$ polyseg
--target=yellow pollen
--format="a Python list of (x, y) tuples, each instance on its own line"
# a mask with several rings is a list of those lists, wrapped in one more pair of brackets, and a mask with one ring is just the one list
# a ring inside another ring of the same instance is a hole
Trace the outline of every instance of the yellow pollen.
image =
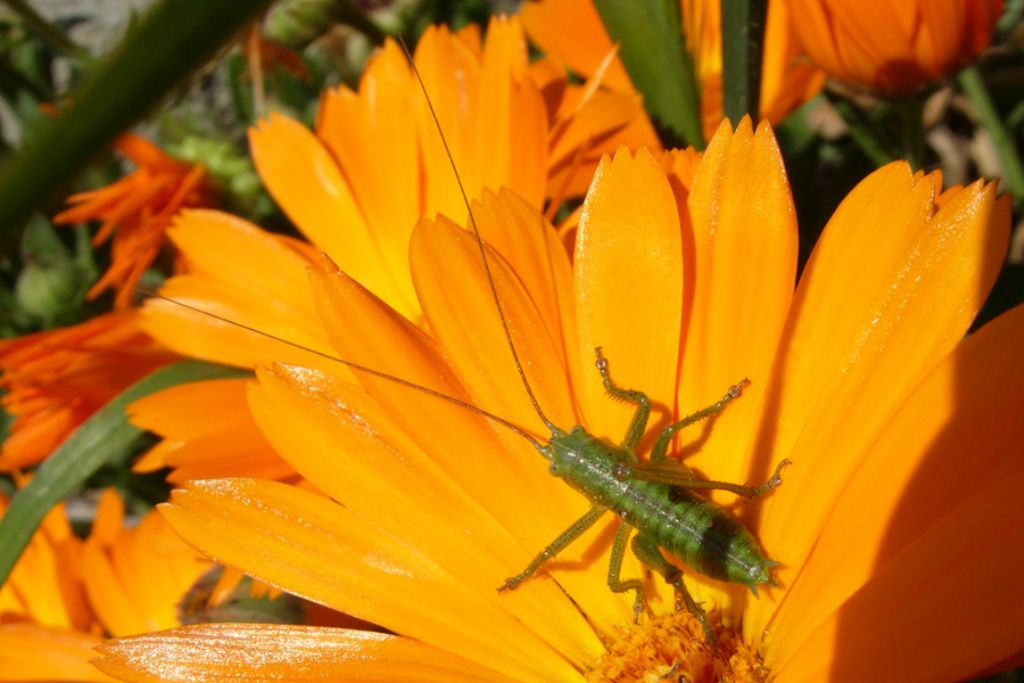
[(653, 617), (644, 623), (623, 629), (619, 639), (611, 644), (606, 654), (588, 675), (588, 680), (595, 682), (678, 683), (762, 683), (767, 680), (769, 673), (759, 655), (732, 630), (723, 628), (717, 610), (707, 613), (717, 640), (717, 646), (714, 650), (707, 644), (700, 624), (686, 610)]

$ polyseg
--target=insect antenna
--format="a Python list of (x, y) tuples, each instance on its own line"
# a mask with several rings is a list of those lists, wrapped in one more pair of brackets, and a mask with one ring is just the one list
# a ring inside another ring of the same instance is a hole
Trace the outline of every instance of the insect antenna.
[(403, 37), (399, 35), (398, 40), (417, 80), (440, 138), (468, 214), (469, 220), (480, 254), (488, 286), (501, 322), (505, 338), (514, 361), (517, 372), (534, 410), (548, 429), (555, 433), (561, 430), (547, 417), (540, 405), (526, 376), (525, 370), (513, 341), (508, 322), (495, 283), (483, 240), (478, 227), (467, 193), (439, 119), (421, 75), (416, 65), (412, 54)]
[(224, 323), (340, 364), (355, 370), (387, 380), (472, 411), (506, 428), (530, 442), (537, 449), (544, 453), (543, 445), (539, 440), (522, 428), (508, 420), (463, 400), (390, 374), (303, 345), (230, 319), (220, 315), (146, 289), (137, 287), (136, 292), (153, 299), (157, 299), (203, 315)]

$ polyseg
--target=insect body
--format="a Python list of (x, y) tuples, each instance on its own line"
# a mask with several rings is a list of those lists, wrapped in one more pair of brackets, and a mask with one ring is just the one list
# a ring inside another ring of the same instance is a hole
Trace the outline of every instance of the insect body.
[(747, 585), (756, 595), (756, 585), (774, 582), (769, 572), (777, 563), (765, 557), (752, 533), (727, 510), (696, 492), (695, 489), (724, 489), (749, 497), (761, 495), (782, 483), (778, 472), (790, 462), (783, 460), (767, 483), (754, 487), (698, 479), (686, 466), (665, 459), (668, 447), (676, 431), (718, 412), (739, 395), (743, 384), (732, 387), (722, 400), (665, 428), (656, 441), (649, 462), (641, 462), (635, 453), (651, 413), (649, 400), (643, 392), (623, 389), (614, 384), (600, 349), (596, 349), (597, 367), (611, 396), (636, 403), (637, 408), (621, 446), (593, 436), (579, 425), (568, 432), (553, 427), (551, 440), (537, 448), (550, 462), (550, 470), (593, 503), (590, 510), (537, 555), (522, 573), (507, 579), (500, 589), (513, 589), (580, 536), (610, 510), (622, 519), (614, 540), (607, 585), (615, 592), (635, 591), (634, 622), (644, 607), (644, 583), (639, 579), (623, 580), (620, 575), (627, 543), (634, 528), (637, 532), (631, 543), (634, 554), (645, 565), (660, 573), (676, 590), (678, 600), (699, 620), (709, 644), (715, 641), (705, 613), (690, 596), (683, 583), (680, 570), (660, 553), (662, 548), (700, 572), (715, 579)]

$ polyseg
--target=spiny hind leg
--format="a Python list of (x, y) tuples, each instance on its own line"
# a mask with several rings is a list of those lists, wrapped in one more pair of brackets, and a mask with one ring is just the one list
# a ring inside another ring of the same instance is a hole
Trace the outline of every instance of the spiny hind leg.
[(596, 366), (602, 378), (605, 390), (613, 397), (621, 400), (636, 404), (637, 408), (629, 425), (621, 446), (634, 451), (640, 442), (649, 419), (651, 407), (649, 398), (641, 391), (625, 389), (614, 383), (610, 376), (608, 368), (608, 361), (604, 358), (601, 347), (595, 347)]
[(597, 522), (608, 509), (598, 506), (592, 506), (590, 510), (576, 521), (538, 554), (520, 574), (507, 578), (503, 584), (499, 586), (498, 591), (513, 589), (523, 581), (531, 576), (547, 561), (554, 557), (572, 543)]
[(781, 470), (792, 463), (787, 459), (783, 459), (777, 466), (772, 476), (761, 485), (751, 486), (696, 478), (691, 469), (675, 461), (656, 463), (631, 463), (623, 464), (616, 469), (616, 476), (622, 479), (628, 479), (657, 482), (690, 489), (713, 489), (729, 491), (748, 498), (758, 497), (781, 485)]
[(667, 582), (675, 588), (676, 596), (676, 609), (680, 610), (684, 604), (690, 613), (701, 625), (707, 642), (713, 649), (715, 645), (715, 637), (705, 611), (695, 602), (683, 583), (681, 570), (666, 560), (653, 540), (639, 533), (633, 540), (632, 545), (633, 552), (642, 563), (661, 574)]
[(691, 414), (681, 420), (666, 427), (659, 436), (652, 450), (650, 460), (653, 464), (665, 459), (669, 445), (677, 432), (699, 421), (722, 412), (730, 403), (741, 395), (744, 387), (749, 384), (749, 379), (743, 379), (742, 381), (730, 387), (724, 397), (713, 404)]
[(626, 545), (633, 527), (623, 521), (617, 530), (612, 549), (608, 575), (608, 585), (611, 590), (619, 593), (631, 590), (635, 591), (635, 599), (633, 609), (633, 620), (634, 624), (638, 622), (639, 616), (644, 606), (644, 592), (643, 581), (639, 579), (621, 580), (620, 576), (625, 555)]

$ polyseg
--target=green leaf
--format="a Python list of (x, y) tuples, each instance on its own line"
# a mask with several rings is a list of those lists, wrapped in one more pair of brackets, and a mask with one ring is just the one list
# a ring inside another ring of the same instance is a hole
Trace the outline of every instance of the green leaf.
[(1024, 202), (1024, 166), (1017, 152), (1016, 142), (998, 112), (981, 75), (976, 66), (971, 66), (958, 73), (957, 81), (971, 103), (982, 124), (989, 134), (995, 147), (1003, 168), (1003, 180), (1017, 202)]
[(645, 107), (666, 146), (691, 145), (701, 150), (704, 146), (700, 117), (700, 96), (692, 58), (686, 48), (686, 40), (678, 12), (678, 3), (664, 0), (595, 0), (595, 5), (612, 40), (619, 44), (619, 56), (635, 88), (643, 95)]
[(76, 173), (91, 157), (104, 149), (122, 132), (142, 117), (173, 87), (210, 58), (248, 22), (254, 20), (270, 0), (164, 0), (155, 6), (96, 70), (82, 88), (70, 95), (70, 105), (55, 118), (38, 127), (16, 156), (0, 170), (0, 235), (18, 230), (34, 209), (50, 197), (51, 192)]
[(722, 56), (723, 62), (722, 85), (724, 114), (735, 128), (744, 115), (749, 114), (756, 122), (760, 109), (759, 103), (767, 6), (767, 0), (721, 0), (722, 10)]
[(132, 454), (132, 447), (144, 432), (128, 422), (124, 408), (131, 402), (162, 389), (183, 383), (245, 375), (241, 370), (195, 361), (183, 361), (157, 370), (129, 387), (94, 414), (66, 439), (38, 469), (29, 484), (16, 494), (0, 522), (0, 585), (6, 582), (7, 577), (42, 520), (55, 505), (80, 486), (104, 464), (123, 461)]

